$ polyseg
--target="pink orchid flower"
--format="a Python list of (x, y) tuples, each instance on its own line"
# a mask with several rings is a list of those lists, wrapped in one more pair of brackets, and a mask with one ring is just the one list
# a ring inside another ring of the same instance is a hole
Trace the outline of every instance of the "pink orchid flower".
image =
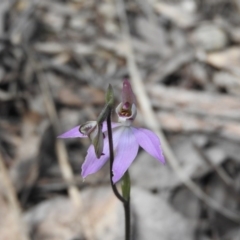
[[(113, 143), (115, 158), (114, 156), (113, 170), (113, 182), (115, 183), (121, 179), (124, 174), (128, 169), (136, 157), (140, 146), (147, 152), (162, 163), (165, 163), (164, 157), (161, 150), (159, 138), (151, 131), (147, 129), (132, 127), (131, 125), (137, 114), (136, 103), (135, 96), (128, 80), (123, 81), (122, 98), (122, 102), (117, 106), (116, 111), (119, 123), (112, 123), (113, 134)], [(85, 160), (82, 166), (82, 177), (85, 178), (89, 175), (99, 171), (109, 158), (109, 147), (107, 129), (107, 125), (105, 121), (102, 127), (102, 131), (104, 135), (102, 155), (98, 158), (96, 155), (93, 145), (89, 147)], [(66, 138), (87, 137), (86, 134), (79, 131), (80, 125), (70, 130), (59, 136), (59, 138)]]

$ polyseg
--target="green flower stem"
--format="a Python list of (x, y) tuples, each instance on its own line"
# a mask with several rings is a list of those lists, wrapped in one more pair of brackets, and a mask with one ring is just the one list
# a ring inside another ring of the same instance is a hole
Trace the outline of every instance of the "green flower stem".
[(131, 216), (130, 202), (130, 198), (127, 202), (123, 203), (125, 216), (125, 240), (130, 240), (131, 238), (131, 220), (130, 222), (131, 217), (130, 214)]
[(111, 118), (111, 110), (107, 118), (107, 122), (108, 136), (109, 142), (110, 162), (110, 180), (112, 188), (113, 191), (115, 195), (123, 204), (125, 216), (125, 240), (130, 240), (131, 229), (130, 222), (130, 179), (128, 173), (125, 174), (123, 178), (123, 182), (122, 186), (123, 192), (123, 196), (119, 193), (117, 188), (115, 184), (114, 184), (112, 180), (113, 174), (112, 170), (114, 159), (113, 139), (112, 137)]
[(130, 196), (131, 184), (130, 177), (128, 171), (124, 174), (124, 175), (122, 179), (122, 193), (125, 200), (124, 204), (123, 202), (124, 207), (125, 217), (125, 232), (126, 240), (130, 240), (131, 230), (130, 226), (131, 222), (131, 217), (130, 200)]

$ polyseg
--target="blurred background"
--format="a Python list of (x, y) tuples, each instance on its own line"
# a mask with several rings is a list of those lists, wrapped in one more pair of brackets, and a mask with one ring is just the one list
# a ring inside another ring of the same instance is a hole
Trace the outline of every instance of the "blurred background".
[[(164, 167), (142, 150), (130, 169), (132, 184), (132, 220), (133, 240), (240, 240), (240, 234), (240, 96), (240, 0), (234, 0), (76, 0), (0, 0), (0, 240), (124, 240), (123, 208), (110, 190), (108, 164), (96, 174), (89, 176), (83, 183), (80, 173), (89, 143), (87, 139), (57, 140), (56, 136), (84, 122), (95, 119), (103, 107), (105, 90), (110, 82), (115, 89), (116, 105), (119, 100), (122, 80), (127, 77), (132, 81), (138, 102), (138, 115), (134, 126), (151, 127), (153, 121), (159, 134), (166, 138), (162, 139), (167, 162)], [(146, 114), (142, 98), (149, 106), (150, 116)], [(138, 90), (143, 87), (144, 95)]]

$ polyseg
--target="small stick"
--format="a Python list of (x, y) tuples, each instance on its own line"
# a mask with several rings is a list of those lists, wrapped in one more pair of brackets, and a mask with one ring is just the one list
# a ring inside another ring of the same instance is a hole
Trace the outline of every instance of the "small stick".
[(21, 208), (18, 201), (15, 190), (10, 178), (7, 170), (5, 166), (3, 158), (1, 152), (0, 154), (0, 172), (1, 180), (6, 190), (6, 197), (8, 201), (10, 208), (13, 214), (14, 222), (17, 226), (20, 235), (16, 236), (18, 237), (18, 240), (29, 240), (29, 238), (26, 232), (26, 230), (24, 224), (21, 219)]
[[(47, 75), (43, 75), (37, 74), (39, 84), (43, 94), (47, 112), (56, 135), (59, 133), (60, 129), (60, 124), (57, 116), (57, 112), (51, 95), (48, 82)], [(67, 152), (66, 148), (64, 144), (60, 139), (56, 139), (56, 143), (55, 147), (57, 155), (60, 168), (64, 179), (67, 183), (71, 183), (74, 182), (74, 175), (68, 160)], [(68, 187), (68, 192), (69, 196), (73, 203), (79, 210), (83, 211), (84, 207), (80, 192), (76, 186), (75, 184), (69, 184)], [(85, 233), (88, 240), (92, 240), (93, 238), (92, 233), (89, 222), (87, 219), (84, 220), (85, 217), (86, 219), (86, 214), (83, 219), (83, 217), (81, 217), (81, 221), (84, 233)]]

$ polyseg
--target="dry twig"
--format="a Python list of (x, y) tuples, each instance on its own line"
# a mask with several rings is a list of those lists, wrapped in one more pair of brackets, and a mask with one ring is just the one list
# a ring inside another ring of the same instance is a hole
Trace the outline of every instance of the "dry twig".
[[(53, 127), (56, 135), (59, 133), (60, 129), (60, 124), (58, 119), (56, 110), (50, 91), (48, 83), (48, 77), (46, 74), (42, 75), (38, 74), (38, 78), (40, 86), (41, 89), (44, 96), (45, 103), (50, 120)], [(68, 158), (66, 148), (63, 142), (59, 139), (57, 139), (56, 142), (56, 146), (55, 146), (60, 167), (64, 180), (68, 183), (73, 183), (74, 181), (74, 175), (70, 165), (68, 161)], [(68, 193), (70, 197), (70, 198), (75, 205), (77, 209), (84, 213), (83, 211), (84, 209), (84, 205), (82, 201), (80, 192), (76, 186), (75, 184), (69, 184), (68, 187)], [(89, 240), (93, 239), (92, 234), (92, 232), (89, 225), (90, 225), (86, 215), (83, 217), (81, 217), (82, 225), (83, 229), (88, 240)]]
[(29, 240), (28, 236), (27, 235), (25, 227), (21, 219), (21, 209), (18, 202), (15, 190), (11, 181), (9, 177), (9, 175), (6, 168), (4, 164), (3, 158), (0, 152), (0, 173), (1, 181), (5, 187), (6, 191), (6, 197), (13, 215), (13, 222), (15, 223), (18, 230), (20, 234), (18, 237), (19, 240)]

